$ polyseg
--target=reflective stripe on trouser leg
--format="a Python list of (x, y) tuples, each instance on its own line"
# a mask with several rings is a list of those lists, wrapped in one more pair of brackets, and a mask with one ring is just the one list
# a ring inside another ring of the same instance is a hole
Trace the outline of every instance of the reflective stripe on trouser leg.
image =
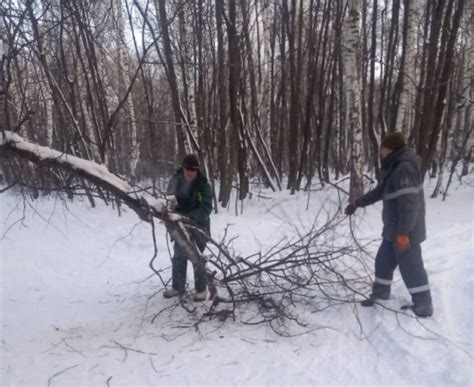
[(375, 277), (374, 282), (382, 285), (386, 285), (390, 286), (392, 284), (392, 280), (380, 279), (382, 278)]
[(402, 252), (396, 251), (396, 256), (402, 277), (408, 290), (412, 295), (417, 293), (426, 292), (430, 290), (427, 274), (423, 264), (421, 250), (421, 246), (418, 244), (413, 244), (407, 252)]
[(410, 294), (414, 294), (422, 292), (429, 291), (430, 289), (429, 283), (425, 285), (419, 286), (418, 287), (408, 288), (408, 290)]
[(383, 299), (389, 299), (390, 295), (393, 273), (396, 266), (397, 265), (392, 243), (384, 239), (377, 253), (375, 263), (375, 278), (372, 287), (372, 297)]
[(383, 240), (381, 245), (377, 253), (375, 263), (375, 282), (381, 285), (385, 285), (390, 286), (392, 282), (393, 277), (393, 273), (397, 265), (397, 262), (392, 242)]

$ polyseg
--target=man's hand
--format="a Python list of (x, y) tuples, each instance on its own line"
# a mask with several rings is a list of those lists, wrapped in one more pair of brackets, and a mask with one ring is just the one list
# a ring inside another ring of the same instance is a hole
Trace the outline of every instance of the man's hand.
[(177, 203), (176, 197), (173, 195), (169, 195), (165, 197), (166, 201), (166, 210), (169, 212), (175, 212), (178, 204)]
[(357, 208), (357, 205), (353, 202), (351, 203), (349, 203), (345, 209), (344, 213), (347, 215), (351, 215), (354, 214)]
[(409, 236), (405, 235), (397, 235), (396, 240), (396, 246), (398, 250), (398, 251), (405, 252), (409, 250), (411, 245), (410, 244), (410, 240)]

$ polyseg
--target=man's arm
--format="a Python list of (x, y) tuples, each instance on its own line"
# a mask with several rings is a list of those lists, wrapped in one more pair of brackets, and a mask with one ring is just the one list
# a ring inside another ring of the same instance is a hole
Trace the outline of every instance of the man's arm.
[(192, 211), (186, 214), (188, 216), (192, 219), (198, 222), (203, 222), (207, 218), (208, 218), (212, 211), (212, 190), (208, 182), (204, 185), (202, 190), (198, 192), (199, 207)]
[(383, 186), (382, 184), (378, 184), (374, 189), (368, 192), (356, 200), (355, 203), (358, 207), (364, 207), (372, 204), (382, 199), (383, 191)]

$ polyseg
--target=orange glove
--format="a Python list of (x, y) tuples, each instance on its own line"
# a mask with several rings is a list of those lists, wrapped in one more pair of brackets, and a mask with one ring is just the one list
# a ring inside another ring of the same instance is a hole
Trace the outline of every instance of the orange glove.
[(397, 235), (396, 240), (396, 246), (399, 251), (404, 252), (408, 251), (410, 248), (410, 240), (409, 236), (405, 235)]

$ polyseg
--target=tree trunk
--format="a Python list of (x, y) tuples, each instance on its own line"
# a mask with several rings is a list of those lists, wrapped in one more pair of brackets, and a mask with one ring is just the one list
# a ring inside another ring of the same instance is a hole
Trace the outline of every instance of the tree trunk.
[(418, 51), (417, 39), (418, 33), (418, 25), (424, 5), (425, 0), (405, 0), (405, 18), (406, 22), (405, 27), (406, 38), (405, 49), (405, 59), (398, 106), (398, 111), (395, 126), (395, 130), (400, 131), (407, 135), (413, 124), (413, 107), (415, 103), (415, 99), (417, 80), (417, 63), (416, 59)]
[[(116, 0), (114, 2), (117, 21), (117, 46), (118, 54), (119, 78), (123, 87), (125, 87), (130, 84), (130, 60), (128, 51), (125, 40), (125, 24), (122, 7), (122, 0)], [(128, 118), (128, 122), (130, 133), (130, 170), (130, 174), (133, 180), (136, 179), (136, 171), (139, 158), (138, 127), (137, 128), (136, 116), (133, 98), (133, 94), (131, 93), (127, 97)]]
[(196, 92), (194, 72), (194, 63), (192, 53), (193, 46), (191, 17), (192, 17), (190, 8), (192, 4), (186, 0), (180, 0), (178, 5), (179, 9), (178, 13), (179, 21), (180, 43), (182, 74), (184, 93), (186, 100), (187, 125), (194, 138), (198, 139), (197, 125), (196, 102), (195, 92)]
[(240, 93), (242, 64), (241, 61), (241, 44), (240, 35), (237, 30), (238, 10), (236, 4), (236, 0), (229, 0), (229, 7), (228, 36), (229, 54), (229, 94), (230, 116), (231, 135), (233, 147), (237, 147), (237, 152), (232, 152), (230, 160), (232, 165), (236, 165), (239, 177), (239, 193), (238, 197), (241, 201), (245, 198), (249, 190), (249, 180), (247, 164), (247, 150), (245, 129), (243, 120), (242, 120), (240, 100), (242, 94)]
[(449, 79), (452, 75), (451, 67), (453, 62), (451, 59), (454, 54), (457, 33), (460, 27), (461, 18), (464, 10), (464, 0), (459, 0), (452, 16), (451, 15), (451, 6), (454, 0), (449, 3), (446, 12), (443, 30), (443, 39), (446, 43), (443, 57), (440, 58), (439, 73), (439, 77), (435, 77), (439, 83), (438, 89), (432, 100), (433, 104), (431, 109), (427, 109), (426, 114), (429, 110), (434, 114), (427, 123), (431, 123), (431, 127), (429, 126), (425, 128), (430, 133), (428, 147), (422, 154), (422, 172), (425, 173), (428, 169), (433, 157), (439, 137), (442, 119), (444, 112)]
[(376, 103), (375, 98), (375, 67), (377, 47), (377, 30), (378, 8), (378, 0), (373, 0), (372, 22), (371, 33), (370, 63), (369, 79), (368, 113), (367, 111), (368, 117), (367, 121), (368, 129), (368, 133), (371, 144), (370, 152), (368, 152), (372, 164), (375, 168), (376, 175), (378, 178), (380, 171), (378, 160), (378, 153), (379, 145), (376, 134), (374, 119), (374, 107)]
[(361, 115), (360, 96), (361, 92), (360, 85), (359, 46), (358, 47), (360, 32), (360, 14), (361, 0), (352, 0), (348, 2), (348, 13), (344, 25), (344, 51), (343, 56), (345, 76), (346, 94), (348, 115), (347, 120), (350, 132), (349, 135), (351, 147), (351, 165), (350, 194), (349, 200), (354, 200), (363, 193), (363, 176), (362, 153), (363, 139), (362, 132)]
[(230, 161), (230, 154), (234, 153), (233, 147), (228, 146), (230, 143), (228, 125), (228, 102), (229, 92), (225, 81), (228, 70), (225, 60), (224, 25), (224, 0), (216, 0), (216, 19), (217, 41), (217, 93), (218, 115), (218, 131), (217, 135), (218, 147), (218, 160), (219, 174), (221, 182), (219, 196), (218, 200), (221, 202), (223, 207), (227, 207), (230, 197), (232, 185), (232, 181), (234, 172), (234, 165)]
[(178, 144), (178, 159), (182, 159), (186, 153), (191, 153), (191, 140), (188, 135), (185, 127), (187, 124), (184, 120), (179, 94), (177, 78), (174, 64), (175, 60), (174, 60), (170, 36), (169, 34), (168, 23), (166, 12), (166, 0), (155, 0), (155, 7), (158, 13), (157, 18), (160, 22), (160, 29), (163, 40), (164, 53), (166, 64), (166, 72), (171, 91), (173, 108), (176, 128), (176, 133)]

